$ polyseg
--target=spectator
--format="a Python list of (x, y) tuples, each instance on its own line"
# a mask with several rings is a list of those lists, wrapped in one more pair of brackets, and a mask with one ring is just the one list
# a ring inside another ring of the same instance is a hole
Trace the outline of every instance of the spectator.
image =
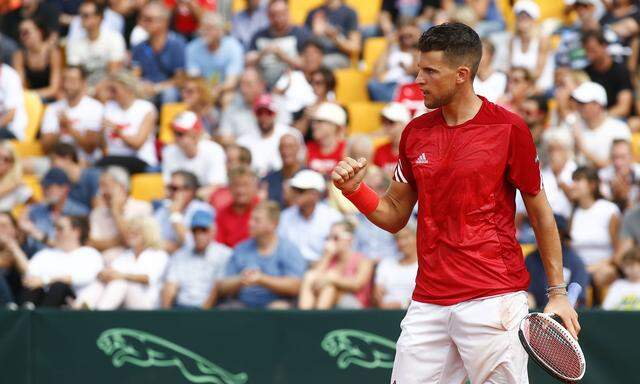
[(223, 109), (220, 120), (220, 133), (223, 142), (228, 143), (234, 142), (239, 137), (246, 135), (251, 135), (255, 136), (260, 134), (257, 121), (253, 111), (253, 106), (261, 95), (265, 93), (266, 86), (257, 69), (253, 67), (247, 67), (240, 77), (239, 84), (239, 89), (233, 97), (229, 104)]
[[(626, 60), (629, 71), (633, 72), (637, 68), (638, 60), (638, 23), (637, 21), (640, 17), (640, 13), (637, 2), (633, 0), (614, 0), (605, 14), (601, 17), (600, 22), (604, 30), (612, 31), (617, 35), (619, 41), (616, 41), (618, 50), (622, 51), (624, 55), (629, 57)], [(627, 26), (628, 21), (632, 23), (632, 26)]]
[(27, 123), (27, 116), (24, 101), (24, 95), (20, 77), (18, 73), (13, 68), (6, 64), (0, 64), (0, 140), (5, 139), (16, 139), (21, 140), (25, 139)]
[(69, 195), (72, 183), (66, 173), (61, 168), (51, 168), (42, 178), (41, 183), (43, 194), (43, 200), (41, 203), (32, 205), (28, 212), (28, 218), (31, 223), (24, 225), (35, 226), (29, 232), (37, 240), (46, 244), (52, 239), (55, 233), (55, 229), (54, 222), (61, 216), (77, 216), (84, 217), (89, 214), (89, 210), (83, 205), (71, 199)]
[(571, 141), (564, 135), (561, 134), (556, 130), (546, 132), (543, 140), (547, 161), (541, 172), (543, 182), (546, 195), (554, 214), (559, 215), (567, 219), (571, 216), (572, 204), (568, 197), (570, 187), (572, 183), (572, 176), (577, 166), (571, 155)]
[(599, 290), (609, 284), (615, 276), (615, 269), (611, 263), (614, 255), (618, 249), (618, 235), (620, 211), (615, 204), (601, 198), (597, 171), (593, 168), (579, 167), (573, 174), (573, 184), (571, 188), (571, 198), (576, 205), (570, 224), (570, 234), (574, 248), (585, 264), (589, 273), (591, 274), (594, 286)]
[(61, 55), (57, 47), (49, 45), (46, 40), (47, 36), (45, 31), (42, 26), (37, 26), (35, 19), (24, 19), (19, 26), (20, 40), (22, 48), (15, 53), (13, 62), (13, 66), (20, 76), (24, 87), (37, 93), (43, 100), (48, 101), (52, 100), (56, 97), (59, 90), (62, 67), (62, 60)]
[(624, 273), (625, 277), (617, 280), (609, 287), (607, 294), (602, 306), (606, 310), (640, 310), (640, 252), (637, 248), (633, 248), (625, 253), (622, 258), (621, 267)]
[(502, 97), (498, 99), (497, 103), (512, 112), (522, 115), (522, 105), (528, 97), (533, 96), (534, 84), (534, 80), (531, 76), (530, 72), (525, 68), (519, 67), (513, 67), (509, 72), (507, 84), (507, 93)]
[(598, 19), (599, 10), (598, 9), (601, 5), (600, 0), (576, 0), (567, 9), (568, 12), (575, 11), (577, 18), (573, 25), (561, 29), (558, 33), (560, 38), (556, 52), (556, 66), (566, 66), (574, 69), (580, 70), (584, 69), (589, 63), (581, 42), (582, 34), (588, 31), (596, 31), (600, 30), (601, 26)]
[(252, 211), (259, 202), (258, 189), (258, 179), (256, 174), (248, 166), (241, 166), (230, 170), (229, 175), (229, 187), (232, 198), (231, 204), (219, 210), (216, 219), (216, 241), (227, 246), (232, 247), (249, 237), (249, 223)]
[(145, 201), (135, 199), (129, 195), (130, 189), (130, 178), (125, 169), (117, 166), (111, 166), (102, 171), (100, 177), (98, 194), (92, 211), (89, 217), (90, 223), (90, 244), (102, 252), (105, 260), (112, 260), (124, 250), (124, 235), (126, 231), (126, 223), (135, 217), (153, 217), (153, 210), (151, 204)]
[(248, 65), (258, 65), (269, 87), (273, 86), (288, 68), (296, 69), (300, 67), (299, 53), (306, 40), (310, 37), (304, 29), (291, 24), (287, 1), (281, 0), (275, 0), (268, 3), (267, 11), (269, 22), (269, 26), (257, 32), (252, 38), (246, 58)]
[[(568, 222), (563, 216), (555, 215), (556, 224), (560, 235), (562, 251), (564, 283), (568, 285), (572, 283), (578, 283), (583, 289), (578, 298), (577, 306), (581, 306), (585, 304), (586, 290), (589, 284), (589, 277), (583, 261), (576, 253), (571, 245)], [(528, 289), (530, 308), (544, 308), (548, 301), (546, 294), (546, 288), (548, 284), (539, 250), (537, 249), (525, 257), (525, 263), (531, 277)]]
[(504, 96), (507, 89), (507, 76), (502, 72), (495, 70), (493, 63), (495, 52), (495, 47), (491, 41), (487, 39), (482, 39), (482, 57), (473, 83), (475, 92), (479, 95), (483, 96), (491, 102), (495, 103), (499, 99)]
[[(226, 170), (227, 174), (233, 169), (240, 166), (251, 166), (252, 162), (251, 152), (246, 148), (233, 143), (226, 146), (225, 151), (227, 160), (226, 165)], [(217, 211), (227, 206), (232, 203), (232, 198), (229, 186), (228, 185), (216, 189), (208, 199), (210, 204)]]
[(167, 309), (172, 307), (179, 308), (200, 308), (204, 307), (212, 289), (224, 276), (226, 266), (231, 254), (231, 250), (222, 244), (212, 241), (215, 231), (213, 217), (210, 212), (198, 211), (193, 216), (190, 227), (194, 241), (193, 248), (183, 247), (173, 255), (169, 264), (166, 280), (162, 293), (162, 307)]
[(616, 203), (622, 212), (636, 204), (640, 195), (640, 187), (637, 185), (640, 180), (640, 164), (634, 162), (631, 143), (629, 141), (621, 139), (616, 139), (611, 143), (610, 161), (610, 165), (600, 170), (599, 175), (602, 185), (601, 190), (605, 198)]
[(399, 153), (399, 147), (401, 135), (404, 128), (411, 119), (411, 115), (407, 107), (397, 102), (393, 102), (385, 106), (381, 112), (381, 120), (382, 128), (388, 142), (376, 148), (373, 158), (373, 163), (384, 170), (386, 174), (393, 175), (398, 161)]
[(192, 39), (199, 26), (201, 26), (206, 13), (210, 13), (215, 12), (220, 5), (220, 1), (212, 0), (164, 0), (164, 4), (168, 7), (171, 12), (171, 29), (190, 40)]
[(197, 195), (204, 199), (208, 198), (216, 189), (227, 184), (227, 173), (225, 167), (226, 160), (224, 150), (220, 145), (213, 141), (203, 138), (203, 127), (199, 118), (194, 112), (186, 111), (177, 116), (173, 121), (172, 126), (176, 142), (165, 146), (162, 153), (162, 171), (165, 182), (169, 181), (172, 173), (178, 170), (186, 170), (197, 176), (200, 187)]
[(302, 136), (294, 131), (283, 135), (280, 140), (279, 147), (280, 157), (282, 161), (282, 169), (269, 172), (263, 179), (263, 184), (267, 191), (268, 199), (279, 203), (281, 208), (290, 205), (291, 194), (285, 184), (300, 170), (304, 167), (304, 142)]
[(120, 72), (111, 76), (109, 90), (113, 98), (105, 104), (103, 119), (104, 143), (106, 155), (96, 164), (100, 166), (117, 165), (125, 167), (131, 173), (140, 173), (159, 166), (154, 142), (155, 138), (155, 126), (157, 119), (157, 112), (152, 103), (137, 97), (136, 92), (138, 83), (135, 77), (127, 72)]
[(322, 39), (325, 46), (326, 55), (323, 64), (331, 69), (341, 68), (350, 66), (352, 56), (357, 58), (361, 51), (361, 38), (358, 26), (358, 21), (356, 12), (351, 8), (345, 5), (343, 0), (325, 0), (324, 4), (310, 11), (307, 16), (304, 26), (316, 36)]
[(625, 212), (618, 236), (618, 249), (613, 261), (616, 265), (620, 265), (622, 256), (631, 249), (640, 245), (640, 207), (636, 205)]
[(315, 112), (320, 105), (326, 102), (331, 102), (335, 101), (336, 78), (331, 70), (325, 67), (321, 67), (321, 68), (312, 73), (311, 76), (310, 81), (313, 92), (315, 95), (315, 103), (307, 107), (303, 110), (302, 115), (294, 122), (294, 126), (309, 140), (312, 138), (311, 129), (311, 121)]
[(294, 70), (286, 71), (275, 84), (273, 90), (274, 94), (282, 95), (284, 102), (284, 107), (292, 116), (293, 121), (298, 120), (301, 116), (305, 108), (316, 103), (317, 97), (311, 83), (313, 74), (321, 68), (322, 61), (324, 54), (322, 45), (317, 39), (309, 39), (303, 45), (301, 51), (301, 65), (300, 70)]
[(57, 9), (46, 1), (40, 0), (21, 0), (21, 6), (6, 14), (2, 18), (2, 24), (0, 24), (2, 33), (6, 35), (15, 41), (19, 41), (19, 25), (22, 20), (28, 18), (32, 18), (38, 22), (36, 24), (41, 25), (49, 37), (48, 41), (53, 44), (57, 42), (59, 31), (59, 13)]
[(231, 33), (235, 38), (241, 42), (246, 50), (249, 49), (252, 37), (259, 31), (269, 26), (269, 20), (266, 12), (266, 8), (261, 0), (246, 0), (246, 8), (234, 15), (231, 21), (232, 28)]
[(154, 220), (149, 217), (138, 217), (127, 223), (127, 229), (124, 235), (128, 249), (98, 274), (98, 281), (86, 288), (83, 293), (78, 296), (74, 306), (78, 308), (87, 307), (91, 309), (106, 310), (112, 310), (120, 308), (141, 310), (159, 308), (161, 281), (169, 259), (167, 253), (163, 251), (158, 226)]
[(410, 303), (415, 284), (418, 266), (416, 239), (416, 232), (415, 228), (409, 225), (394, 235), (401, 257), (399, 260), (392, 258), (386, 258), (381, 261), (376, 270), (375, 279), (375, 286), (373, 292), (373, 297), (378, 308), (387, 309), (406, 309)]
[(112, 74), (123, 68), (126, 57), (125, 41), (120, 33), (101, 27), (104, 16), (104, 5), (94, 0), (86, 0), (80, 7), (80, 15), (86, 34), (70, 40), (66, 46), (66, 65), (81, 66), (87, 73), (87, 81), (91, 88), (97, 87), (108, 74)]
[(277, 233), (280, 211), (277, 203), (268, 201), (260, 204), (253, 210), (249, 224), (251, 238), (239, 244), (235, 249), (226, 267), (226, 278), (221, 281), (217, 290), (213, 292), (208, 303), (210, 307), (216, 302), (215, 297), (237, 297), (237, 302), (233, 302), (227, 305), (255, 308), (288, 308), (292, 306), (292, 298), (298, 295), (300, 288), (301, 278), (306, 268), (306, 264), (297, 247)]
[(307, 167), (324, 175), (329, 175), (333, 169), (344, 156), (346, 141), (343, 139), (345, 132), (347, 121), (347, 115), (343, 108), (337, 104), (327, 102), (318, 106), (313, 115), (311, 124), (313, 140), (307, 143)]
[(384, 36), (389, 36), (395, 32), (395, 26), (403, 19), (415, 19), (417, 25), (422, 29), (426, 30), (430, 25), (436, 10), (440, 7), (440, 0), (421, 0), (416, 2), (406, 3), (393, 0), (383, 0), (378, 23), (380, 31)]
[[(123, 6), (129, 6), (129, 4), (116, 0), (108, 0), (103, 13), (103, 18), (100, 27), (101, 29), (113, 31), (125, 37), (125, 19), (123, 10)], [(67, 36), (66, 35), (67, 40), (72, 40), (86, 36), (87, 32), (83, 25), (81, 16), (78, 12), (72, 16), (69, 25)], [(82, 0), (74, 0), (74, 2), (79, 2)]]
[(27, 202), (32, 196), (32, 192), (24, 183), (22, 179), (22, 168), (20, 159), (15, 150), (12, 144), (7, 141), (0, 141), (0, 212), (9, 211), (18, 206)]
[(373, 274), (373, 263), (361, 254), (353, 251), (354, 235), (354, 226), (350, 222), (344, 221), (333, 224), (324, 246), (322, 257), (318, 263), (305, 275), (300, 291), (300, 296), (298, 305), (300, 309), (330, 309), (336, 306), (343, 308), (366, 308), (369, 304), (371, 289), (371, 281)]
[(12, 65), (13, 61), (14, 54), (18, 51), (18, 44), (14, 40), (0, 32), (0, 64)]
[(189, 111), (195, 112), (198, 116), (203, 128), (203, 133), (211, 138), (220, 139), (218, 127), (220, 117), (218, 110), (213, 106), (219, 95), (213, 95), (207, 80), (201, 77), (187, 77), (184, 82), (181, 91), (181, 96), (184, 103)]
[(69, 66), (63, 72), (61, 89), (63, 98), (48, 105), (45, 111), (40, 132), (41, 136), (40, 141), (46, 154), (49, 153), (57, 142), (67, 142), (78, 148), (79, 156), (82, 163), (92, 164), (101, 156), (98, 149), (100, 139), (103, 110), (102, 103), (86, 95), (86, 73), (81, 67)]
[(224, 21), (219, 14), (211, 13), (205, 13), (202, 17), (200, 25), (200, 37), (189, 43), (186, 48), (186, 70), (189, 75), (195, 75), (205, 77), (209, 82), (209, 86), (213, 87), (212, 93), (216, 95), (234, 90), (237, 85), (239, 76), (244, 66), (243, 47), (233, 36), (225, 36)]
[(51, 155), (51, 162), (53, 166), (62, 169), (67, 175), (71, 183), (71, 188), (69, 192), (69, 198), (82, 205), (89, 211), (93, 205), (93, 200), (98, 192), (100, 172), (97, 168), (88, 167), (84, 167), (79, 163), (79, 159), (75, 147), (67, 143), (58, 143), (52, 148)]
[(51, 248), (46, 248), (38, 252), (29, 260), (23, 282), (26, 289), (22, 295), (21, 302), (28, 306), (61, 307), (69, 300), (83, 294), (89, 285), (95, 281), (98, 274), (103, 267), (103, 262), (100, 253), (93, 248), (85, 246), (89, 229), (86, 219), (79, 217), (62, 216), (56, 220), (56, 235)]
[(549, 117), (548, 99), (546, 97), (539, 95), (531, 95), (523, 101), (520, 108), (521, 116), (529, 128), (535, 144), (537, 148), (540, 148), (543, 133), (547, 130)]
[(140, 20), (142, 26), (148, 34), (148, 39), (132, 48), (132, 64), (135, 73), (143, 79), (143, 88), (146, 95), (154, 98), (157, 105), (178, 101), (179, 95), (176, 87), (184, 74), (186, 41), (183, 37), (169, 30), (170, 11), (158, 1), (151, 1), (145, 5), (142, 10)]
[[(22, 245), (25, 244), (27, 239), (23, 232), (19, 230), (17, 222), (10, 212), (5, 211), (0, 213), (0, 305), (4, 305), (16, 302), (16, 298), (20, 297), (22, 289), (21, 277), (26, 272), (28, 264), (28, 259), (32, 254), (27, 255), (25, 251), (27, 247), (23, 249)], [(34, 248), (33, 253), (38, 252)]]
[[(355, 225), (355, 249), (367, 257), (377, 263), (388, 258), (396, 260), (401, 256), (398, 249), (394, 236), (390, 233), (376, 226), (368, 220), (366, 216), (357, 210), (353, 217)], [(365, 177), (365, 181), (377, 194), (382, 195), (386, 192), (389, 187), (392, 179), (387, 175), (378, 167), (369, 166)]]
[(238, 138), (237, 143), (245, 147), (251, 151), (252, 157), (252, 165), (260, 177), (265, 176), (269, 171), (278, 170), (282, 167), (282, 162), (278, 152), (278, 148), (280, 139), (285, 133), (293, 131), (293, 128), (276, 122), (276, 115), (277, 113), (274, 101), (271, 95), (265, 94), (257, 99), (254, 105), (254, 111), (260, 132), (258, 136), (248, 133)]
[[(346, 153), (342, 156), (358, 159), (365, 158), (369, 164), (371, 163), (373, 158), (374, 150), (373, 142), (369, 136), (365, 134), (355, 134), (348, 139), (346, 147)], [(359, 211), (341, 192), (333, 183), (329, 183), (327, 196), (328, 204), (336, 209), (345, 215), (357, 214)], [(328, 174), (324, 177), (329, 178), (331, 174)]]
[(605, 88), (608, 102), (606, 104), (609, 115), (613, 117), (624, 118), (628, 117), (633, 111), (633, 87), (629, 71), (624, 64), (615, 62), (607, 50), (608, 43), (600, 32), (590, 31), (583, 34), (582, 43), (590, 63), (585, 69), (592, 81), (601, 85)]
[(4, 212), (0, 212), (0, 237), (4, 236), (5, 240), (10, 239), (16, 242), (21, 251), (26, 255), (25, 258), (31, 258), (36, 253), (45, 247), (45, 244), (41, 243), (31, 236), (30, 228), (26, 224), (28, 219), (26, 214), (24, 215), (17, 220), (11, 212), (6, 211)]
[(319, 200), (326, 189), (326, 183), (321, 174), (311, 170), (301, 170), (290, 180), (289, 185), (292, 191), (294, 205), (286, 209), (282, 213), (279, 229), (279, 234), (296, 245), (305, 259), (310, 262), (316, 262), (321, 258), (324, 245), (324, 240), (328, 235), (332, 225), (342, 220), (342, 216), (339, 212)]
[(571, 96), (578, 104), (578, 108), (581, 118), (573, 127), (576, 146), (578, 153), (578, 162), (582, 164), (590, 164), (598, 168), (602, 168), (608, 165), (612, 142), (616, 139), (631, 140), (631, 134), (627, 125), (619, 120), (608, 115), (606, 108), (607, 102), (607, 95), (604, 88), (599, 84), (591, 82), (585, 82), (573, 91)]
[(411, 82), (415, 79), (417, 65), (416, 64), (417, 51), (415, 47), (419, 39), (421, 31), (414, 20), (410, 19), (399, 24), (397, 33), (392, 35), (388, 36), (387, 47), (383, 53), (379, 56), (372, 70), (372, 78), (368, 83), (368, 90), (371, 100), (383, 102), (390, 102), (393, 98), (398, 85), (405, 83)]
[(172, 173), (170, 181), (166, 187), (167, 193), (167, 197), (155, 213), (155, 217), (160, 226), (161, 239), (165, 242), (165, 250), (171, 254), (183, 246), (193, 246), (193, 239), (186, 229), (189, 228), (194, 213), (199, 210), (203, 210), (214, 214), (212, 208), (206, 203), (196, 199), (196, 194), (199, 186), (197, 177), (193, 173), (186, 171), (180, 170)]

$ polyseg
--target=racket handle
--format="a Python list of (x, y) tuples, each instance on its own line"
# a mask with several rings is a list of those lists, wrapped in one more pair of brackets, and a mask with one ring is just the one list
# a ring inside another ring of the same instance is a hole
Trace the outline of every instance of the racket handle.
[(572, 307), (576, 307), (575, 306), (580, 295), (583, 289), (579, 283), (573, 282), (568, 286), (567, 291), (568, 300)]

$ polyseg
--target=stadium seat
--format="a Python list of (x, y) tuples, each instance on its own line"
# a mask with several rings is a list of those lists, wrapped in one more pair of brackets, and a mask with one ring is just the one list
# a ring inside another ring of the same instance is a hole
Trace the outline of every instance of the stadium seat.
[(160, 116), (159, 138), (162, 143), (166, 144), (174, 142), (174, 137), (173, 132), (171, 128), (171, 123), (174, 117), (178, 114), (186, 109), (186, 105), (183, 103), (167, 103), (162, 105)]
[(314, 8), (320, 6), (323, 2), (323, 0), (289, 0), (289, 9), (291, 18), (291, 22), (298, 25), (303, 25), (306, 19), (308, 12)]
[(368, 74), (372, 73), (374, 67), (376, 62), (386, 49), (387, 47), (387, 42), (386, 38), (382, 37), (372, 37), (374, 38), (369, 38), (365, 41), (364, 46), (363, 53), (364, 71)]
[(389, 143), (389, 139), (385, 136), (379, 136), (373, 138), (373, 144), (374, 150), (375, 150), (380, 147)]
[[(533, 0), (539, 5), (541, 17), (539, 21), (542, 21), (546, 19), (553, 18), (562, 20), (564, 17), (563, 11), (566, 4), (562, 1), (538, 0)], [(515, 2), (511, 0), (496, 0), (496, 6), (502, 15), (508, 30), (513, 30), (515, 25), (515, 15), (513, 15), (512, 6)]]
[(136, 199), (150, 201), (164, 198), (164, 183), (161, 173), (145, 173), (141, 174), (132, 175), (131, 182), (131, 196)]
[(339, 69), (334, 71), (336, 79), (336, 98), (338, 102), (345, 105), (354, 102), (361, 102), (369, 100), (367, 89), (367, 76), (363, 73), (355, 69)]
[(44, 156), (44, 152), (42, 147), (40, 143), (35, 141), (31, 142), (21, 142), (16, 140), (12, 140), (11, 142), (18, 155), (20, 158), (33, 157)]
[(43, 104), (39, 95), (32, 91), (24, 91), (24, 99), (27, 116), (27, 126), (24, 141), (28, 142), (32, 142), (36, 139), (44, 109)]
[(537, 245), (535, 244), (520, 244), (523, 254), (525, 257), (532, 252), (537, 248)]
[(640, 132), (632, 133), (632, 137), (631, 141), (633, 154), (636, 161), (640, 161)]
[(384, 103), (364, 102), (355, 102), (347, 104), (347, 108), (349, 115), (349, 134), (362, 134), (364, 133), (369, 134), (378, 131), (381, 125), (380, 118), (380, 113), (384, 106)]
[(40, 184), (40, 181), (38, 177), (34, 175), (24, 175), (22, 179), (26, 186), (27, 186), (32, 190), (33, 194), (32, 198), (36, 201), (40, 201), (41, 200), (43, 195), (42, 188)]
[(380, 13), (382, 0), (346, 0), (345, 4), (353, 8), (356, 12), (358, 16), (358, 20), (359, 26), (368, 25), (373, 25), (377, 23), (378, 19)]

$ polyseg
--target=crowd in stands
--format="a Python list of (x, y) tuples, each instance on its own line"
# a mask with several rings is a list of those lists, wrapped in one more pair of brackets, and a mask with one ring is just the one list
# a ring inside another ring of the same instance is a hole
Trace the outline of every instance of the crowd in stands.
[[(558, 2), (523, 0), (12, 0), (0, 3), (0, 304), (14, 308), (59, 307), (78, 309), (233, 308), (406, 308), (410, 301), (418, 263), (415, 219), (394, 235), (372, 225), (328, 180), (332, 168), (345, 156), (370, 160), (366, 181), (379, 195), (386, 191), (395, 172), (402, 129), (412, 118), (427, 111), (415, 83), (418, 40), (425, 29), (444, 22), (465, 22), (482, 37), (483, 55), (473, 85), (479, 95), (520, 115), (529, 126), (538, 150), (543, 181), (561, 235), (566, 283), (579, 282), (584, 288), (578, 305), (640, 310), (640, 105), (638, 82), (640, 47), (640, 3), (636, 0), (567, 0)], [(521, 197), (516, 197), (516, 225), (531, 276), (530, 305), (537, 308), (545, 304), (546, 276)]]

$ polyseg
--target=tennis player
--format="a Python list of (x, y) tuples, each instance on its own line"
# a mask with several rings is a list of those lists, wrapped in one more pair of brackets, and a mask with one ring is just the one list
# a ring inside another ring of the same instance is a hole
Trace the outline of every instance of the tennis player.
[(367, 164), (366, 159), (343, 159), (332, 172), (333, 182), (375, 225), (395, 233), (406, 225), (416, 202), (418, 206), (418, 239), (419, 268), (412, 302), (402, 323), (391, 382), (397, 384), (428, 383), (458, 384), (469, 378), (473, 384), (490, 383), (528, 383), (527, 354), (518, 341), (517, 330), (519, 322), (528, 312), (526, 291), (529, 281), (514, 224), (516, 187), (521, 191), (538, 243), (549, 284), (549, 302), (544, 311), (558, 314), (575, 338), (580, 330), (577, 314), (568, 301), (563, 281), (561, 247), (554, 219), (542, 186), (537, 154), (529, 129), (522, 118), (474, 94), (472, 85), (482, 54), (481, 42), (477, 34), (465, 24), (452, 23), (431, 27), (420, 38), (417, 82), (423, 93), (426, 107), (434, 110), (412, 120), (404, 129), (400, 143), (399, 158), (392, 185), (381, 198), (363, 182)]

